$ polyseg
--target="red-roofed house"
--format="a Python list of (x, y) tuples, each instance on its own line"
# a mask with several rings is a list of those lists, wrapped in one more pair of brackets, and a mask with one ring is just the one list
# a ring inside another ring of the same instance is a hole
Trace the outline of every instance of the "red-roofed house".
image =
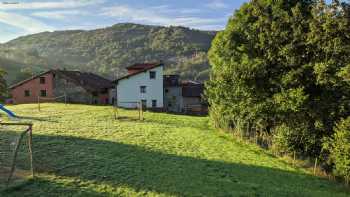
[(144, 107), (154, 109), (158, 109), (163, 110), (163, 63), (145, 63), (143, 64), (135, 64), (126, 68), (128, 71), (128, 75), (125, 76), (116, 80), (117, 98), (116, 105), (120, 107), (131, 108), (137, 108), (137, 102), (142, 102)]

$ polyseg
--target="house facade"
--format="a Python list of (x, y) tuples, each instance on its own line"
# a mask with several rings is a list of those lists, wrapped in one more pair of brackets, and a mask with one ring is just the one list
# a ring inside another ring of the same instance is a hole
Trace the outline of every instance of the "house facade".
[[(31, 103), (37, 102), (39, 97), (43, 98), (53, 98), (66, 95), (67, 102), (72, 103), (99, 104), (106, 104), (110, 103), (108, 90), (113, 86), (111, 81), (97, 75), (90, 73), (86, 73), (78, 71), (54, 70), (50, 70), (45, 72), (11, 86), (10, 87), (10, 91), (12, 98), (12, 103), (16, 104)], [(63, 101), (64, 98), (60, 98), (62, 99), (57, 101)]]
[(164, 75), (164, 104), (166, 111), (171, 112), (181, 112), (182, 110), (183, 103), (182, 96), (182, 89), (179, 78), (179, 75)]
[(207, 114), (207, 106), (203, 100), (204, 85), (201, 83), (193, 81), (180, 81), (179, 76), (177, 75), (164, 75), (164, 96), (165, 110), (169, 112), (181, 113), (190, 114)]
[(204, 84), (198, 82), (192, 81), (183, 81), (181, 82), (182, 94), (182, 112), (186, 114), (205, 114), (208, 112), (208, 108), (206, 104), (203, 99), (204, 88)]
[(163, 99), (163, 69), (164, 65), (161, 63), (151, 63), (149, 64), (137, 64), (127, 67), (128, 75), (116, 80), (116, 95), (117, 93), (115, 104), (120, 107), (129, 108), (137, 108), (137, 102), (141, 102), (145, 108), (163, 110), (164, 106)]

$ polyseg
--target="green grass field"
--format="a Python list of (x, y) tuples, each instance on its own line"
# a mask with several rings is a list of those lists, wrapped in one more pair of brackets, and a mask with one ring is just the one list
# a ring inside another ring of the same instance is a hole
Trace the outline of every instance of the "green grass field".
[[(173, 196), (323, 196), (350, 196), (350, 191), (340, 184), (313, 176), (305, 170), (299, 168), (295, 168), (256, 146), (238, 142), (228, 135), (210, 128), (207, 117), (196, 117), (146, 112), (144, 122), (136, 120), (138, 112), (122, 110), (120, 114), (125, 117), (120, 120), (114, 120), (111, 107), (103, 106), (70, 105), (66, 106), (62, 104), (42, 104), (42, 112), (38, 112), (36, 105), (21, 105), (8, 107), (21, 116), (25, 117), (21, 121), (34, 123), (34, 134), (33, 138), (35, 166), (37, 174), (36, 179), (14, 189), (0, 193), (0, 196)], [(11, 135), (11, 131), (0, 129), (0, 135)]]

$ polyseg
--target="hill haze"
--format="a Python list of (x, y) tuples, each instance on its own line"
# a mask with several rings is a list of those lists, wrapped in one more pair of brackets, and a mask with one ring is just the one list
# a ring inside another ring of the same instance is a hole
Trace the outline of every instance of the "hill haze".
[(8, 72), (7, 81), (11, 84), (21, 79), (38, 72), (52, 68), (64, 68), (92, 72), (100, 74), (111, 79), (114, 79), (125, 74), (125, 67), (138, 62), (149, 62), (163, 60), (166, 65), (166, 73), (177, 74), (181, 74), (183, 79), (187, 79), (204, 80), (208, 78), (209, 68), (207, 57), (207, 53), (209, 49), (216, 32), (195, 30), (183, 27), (169, 27), (142, 25), (127, 23), (124, 23), (105, 28), (87, 31), (78, 30), (46, 32), (20, 37), (4, 44), (0, 45), (0, 67)]

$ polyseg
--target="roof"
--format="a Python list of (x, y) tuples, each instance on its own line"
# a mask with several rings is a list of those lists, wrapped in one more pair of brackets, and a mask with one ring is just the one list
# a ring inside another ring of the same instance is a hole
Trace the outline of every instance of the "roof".
[(187, 85), (202, 85), (202, 83), (196, 81), (188, 80), (183, 80), (182, 82), (181, 80), (181, 85), (184, 85), (182, 86)]
[(13, 85), (8, 88), (13, 89), (32, 80), (40, 77), (44, 75), (49, 73), (53, 73), (61, 76), (75, 84), (82, 87), (88, 91), (98, 91), (104, 89), (113, 87), (113, 85), (111, 81), (100, 76), (92, 73), (89, 73), (77, 71), (56, 70), (51, 70), (44, 72), (34, 76), (30, 78)]
[(77, 71), (76, 71), (75, 71), (55, 70), (54, 73), (62, 76), (66, 78), (70, 81), (77, 85), (78, 85), (89, 91), (93, 92), (94, 91), (98, 91), (104, 89), (112, 88), (113, 86), (112, 81), (111, 81), (100, 76), (92, 73), (89, 73)]
[(155, 64), (151, 64), (153, 65), (147, 64), (136, 64), (132, 66), (128, 67), (126, 68), (130, 68), (130, 67), (133, 68), (133, 66), (138, 65), (138, 66), (141, 65), (149, 65), (151, 66), (146, 66), (142, 69), (139, 70), (135, 72), (122, 77), (114, 81), (115, 82), (117, 82), (121, 80), (126, 79), (130, 77), (134, 76), (147, 71), (157, 67), (164, 66), (164, 64), (162, 63), (159, 63)]
[(204, 85), (200, 83), (197, 82), (193, 83), (193, 81), (190, 81), (190, 83), (187, 81), (185, 81), (181, 83), (182, 87), (182, 96), (185, 97), (202, 97), (202, 95), (204, 91)]
[(10, 86), (9, 85), (9, 89), (12, 89), (17, 87), (23, 84), (25, 84), (25, 83), (37, 78), (42, 76), (46, 74), (51, 72), (51, 70), (50, 70), (43, 72), (34, 76), (32, 76), (32, 77), (25, 80), (19, 82)]
[(136, 64), (126, 67), (126, 69), (146, 69), (154, 66), (160, 64), (158, 63), (136, 63)]

